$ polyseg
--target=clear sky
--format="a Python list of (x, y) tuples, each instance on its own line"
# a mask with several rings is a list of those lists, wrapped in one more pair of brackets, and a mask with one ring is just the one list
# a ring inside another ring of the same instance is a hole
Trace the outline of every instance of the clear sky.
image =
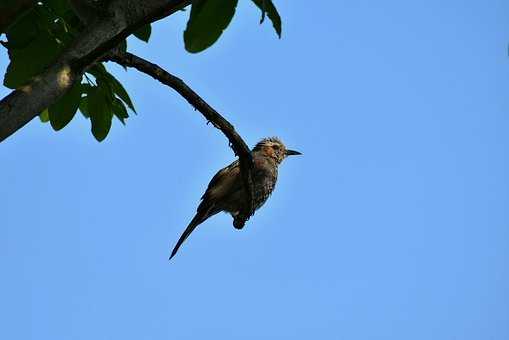
[[(233, 229), (230, 216), (219, 214), (199, 227), (170, 263), (168, 253), (191, 218), (211, 175), (234, 159), (224, 136), (211, 126), (180, 97), (146, 76), (109, 65), (131, 93), (139, 114), (129, 119), (126, 128), (116, 121), (106, 141), (98, 144), (89, 133), (89, 122), (79, 115), (59, 134), (35, 120), (0, 146), (0, 324), (0, 339), (137, 339), (266, 339), (509, 340), (509, 56), (509, 3), (505, 1), (327, 1), (313, 7), (302, 1), (276, 1), (283, 19), (283, 38), (279, 41), (268, 22), (259, 27), (259, 11), (248, 1), (241, 1), (234, 20), (219, 42), (204, 53), (193, 55), (184, 52), (182, 36), (188, 11), (156, 24), (149, 46), (130, 39), (129, 48), (181, 77), (232, 122), (251, 146), (264, 136), (279, 135), (287, 145), (305, 153), (283, 163), (275, 193), (241, 232)], [(2, 52), (0, 70), (5, 71), (6, 55)]]

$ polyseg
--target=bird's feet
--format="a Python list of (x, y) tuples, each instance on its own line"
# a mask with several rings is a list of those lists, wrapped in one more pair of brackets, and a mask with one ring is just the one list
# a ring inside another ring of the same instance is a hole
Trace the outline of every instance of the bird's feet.
[(243, 228), (245, 224), (246, 220), (245, 219), (240, 217), (241, 216), (236, 216), (233, 221), (233, 227), (239, 230)]

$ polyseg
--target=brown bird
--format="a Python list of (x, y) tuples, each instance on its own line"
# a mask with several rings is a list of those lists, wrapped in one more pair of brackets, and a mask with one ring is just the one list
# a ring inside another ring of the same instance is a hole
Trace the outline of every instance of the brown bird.
[[(246, 201), (246, 195), (240, 171), (239, 161), (237, 160), (232, 163), (218, 172), (211, 180), (206, 191), (202, 197), (196, 214), (180, 237), (171, 254), (170, 259), (175, 255), (182, 244), (198, 225), (210, 217), (222, 211), (226, 212), (231, 214), (234, 220), (233, 224), (237, 228), (242, 228), (239, 216), (241, 210)], [(253, 198), (255, 210), (259, 209), (265, 202), (273, 191), (277, 180), (278, 172), (278, 167), (287, 156), (294, 155), (302, 155), (297, 151), (287, 149), (280, 139), (274, 137), (262, 139), (251, 151), (254, 163), (254, 168), (252, 173), (253, 185), (254, 189)]]

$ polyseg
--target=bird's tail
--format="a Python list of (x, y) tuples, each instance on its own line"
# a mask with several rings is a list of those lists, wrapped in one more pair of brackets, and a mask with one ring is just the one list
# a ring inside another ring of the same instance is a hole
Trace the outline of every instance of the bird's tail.
[(211, 206), (207, 209), (201, 209), (199, 208), (198, 211), (189, 224), (183, 233), (180, 237), (173, 250), (169, 258), (171, 260), (175, 255), (181, 246), (184, 242), (194, 230), (197, 226), (203, 222), (213, 214), (210, 214)]

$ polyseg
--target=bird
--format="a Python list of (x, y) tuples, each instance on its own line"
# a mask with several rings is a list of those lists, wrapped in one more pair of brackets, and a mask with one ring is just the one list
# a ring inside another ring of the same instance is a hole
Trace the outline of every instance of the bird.
[[(171, 260), (184, 242), (195, 229), (199, 225), (212, 216), (222, 211), (230, 214), (233, 218), (233, 224), (235, 228), (240, 229), (244, 226), (242, 225), (240, 213), (246, 202), (246, 195), (240, 170), (240, 164), (238, 159), (229, 165), (223, 168), (216, 173), (211, 180), (205, 192), (202, 196), (195, 215), (176, 243), (169, 258)], [(274, 190), (278, 175), (278, 167), (286, 157), (294, 155), (302, 155), (300, 152), (288, 149), (278, 137), (268, 137), (259, 141), (251, 151), (253, 159), (254, 167), (252, 171), (253, 189), (252, 197), (254, 207), (253, 211), (258, 210), (266, 201)]]

